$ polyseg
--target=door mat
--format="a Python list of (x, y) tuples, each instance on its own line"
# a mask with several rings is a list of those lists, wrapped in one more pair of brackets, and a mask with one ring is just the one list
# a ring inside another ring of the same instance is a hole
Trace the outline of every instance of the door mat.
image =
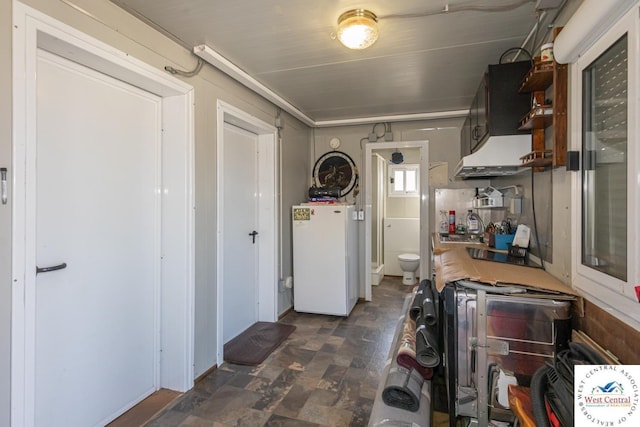
[(224, 360), (230, 363), (242, 365), (258, 365), (268, 357), (296, 328), (295, 326), (286, 324), (269, 322), (256, 322), (239, 335), (224, 345)]

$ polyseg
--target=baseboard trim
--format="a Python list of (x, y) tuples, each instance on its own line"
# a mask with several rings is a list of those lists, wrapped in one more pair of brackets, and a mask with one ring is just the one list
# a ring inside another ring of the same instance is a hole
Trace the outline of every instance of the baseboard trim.
[(107, 425), (107, 427), (122, 427), (141, 426), (145, 425), (159, 414), (176, 400), (182, 393), (166, 389), (160, 389), (142, 401)]
[(216, 365), (218, 364), (214, 364), (214, 365), (199, 376), (194, 380), (194, 385), (197, 384), (210, 374), (216, 371), (218, 366)]
[(281, 314), (278, 316), (278, 320), (280, 320), (293, 311), (293, 307), (290, 307)]

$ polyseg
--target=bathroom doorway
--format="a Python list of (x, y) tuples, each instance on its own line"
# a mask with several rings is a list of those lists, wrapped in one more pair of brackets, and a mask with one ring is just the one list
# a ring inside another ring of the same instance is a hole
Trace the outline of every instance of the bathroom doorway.
[[(364, 200), (365, 214), (365, 252), (364, 256), (365, 296), (367, 300), (371, 300), (371, 286), (375, 282), (376, 274), (381, 279), (384, 274), (389, 271), (384, 265), (384, 231), (386, 227), (384, 220), (388, 206), (381, 206), (385, 199), (384, 195), (389, 179), (386, 174), (392, 152), (407, 153), (407, 162), (419, 164), (419, 193), (417, 197), (417, 211), (408, 215), (418, 218), (418, 251), (421, 261), (416, 276), (427, 277), (429, 270), (430, 248), (428, 236), (429, 220), (429, 191), (428, 174), (429, 164), (428, 141), (405, 141), (378, 143), (367, 143), (365, 149)], [(393, 215), (398, 217), (401, 204), (395, 204)], [(412, 221), (398, 221), (408, 224)], [(398, 222), (397, 217), (391, 222)]]

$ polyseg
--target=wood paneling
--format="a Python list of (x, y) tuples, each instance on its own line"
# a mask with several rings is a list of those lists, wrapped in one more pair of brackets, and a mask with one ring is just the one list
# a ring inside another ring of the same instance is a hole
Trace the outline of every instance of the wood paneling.
[(640, 331), (629, 326), (602, 309), (585, 299), (584, 304), (584, 317), (574, 317), (574, 328), (583, 331), (599, 344), (619, 358), (622, 364), (640, 364)]

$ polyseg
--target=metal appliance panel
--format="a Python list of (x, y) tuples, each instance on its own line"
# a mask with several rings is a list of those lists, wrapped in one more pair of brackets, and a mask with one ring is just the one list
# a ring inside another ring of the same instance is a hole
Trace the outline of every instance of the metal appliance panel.
[(445, 356), (448, 393), (451, 403), (450, 417), (468, 417), (478, 420), (480, 425), (485, 425), (487, 419), (507, 419), (511, 416), (510, 411), (497, 408), (487, 409), (492, 399), (488, 392), (493, 380), (492, 373), (502, 370), (516, 377), (519, 384), (528, 386), (533, 373), (547, 361), (552, 361), (557, 352), (566, 346), (570, 332), (571, 303), (542, 297), (506, 295), (499, 295), (449, 284), (444, 290)]

